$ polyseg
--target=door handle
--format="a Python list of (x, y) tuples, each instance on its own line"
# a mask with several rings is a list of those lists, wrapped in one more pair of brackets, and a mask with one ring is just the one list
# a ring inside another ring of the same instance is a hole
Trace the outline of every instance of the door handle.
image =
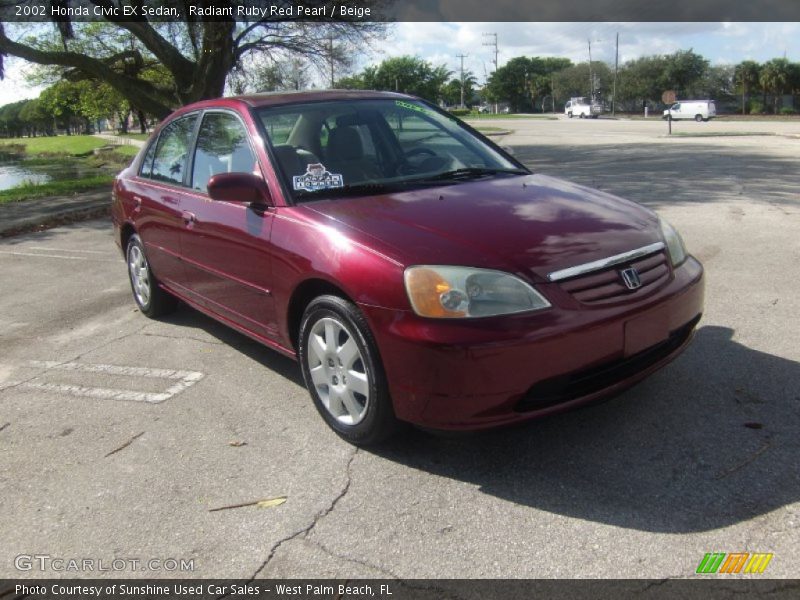
[(196, 215), (188, 211), (182, 211), (182, 217), (186, 226), (188, 227), (192, 227), (196, 221)]
[(141, 209), (142, 202), (142, 198), (138, 195), (134, 195), (133, 197), (134, 205), (133, 211), (138, 213)]

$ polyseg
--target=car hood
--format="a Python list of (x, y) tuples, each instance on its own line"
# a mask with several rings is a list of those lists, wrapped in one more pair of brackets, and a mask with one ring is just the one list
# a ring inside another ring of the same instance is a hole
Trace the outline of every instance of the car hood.
[(524, 274), (534, 280), (544, 280), (549, 272), (629, 251), (661, 240), (657, 216), (649, 209), (607, 193), (543, 175), (503, 176), (483, 180), (383, 195), (316, 201), (302, 206), (324, 217), (326, 225), (334, 225), (368, 245), (390, 256), (406, 266), (414, 264), (447, 264), (499, 269)]

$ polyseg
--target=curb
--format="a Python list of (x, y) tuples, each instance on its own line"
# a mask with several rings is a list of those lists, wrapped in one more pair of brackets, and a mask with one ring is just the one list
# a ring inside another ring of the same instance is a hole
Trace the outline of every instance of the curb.
[(67, 197), (61, 196), (34, 199), (0, 205), (0, 238), (5, 238), (29, 232), (45, 230), (65, 224), (101, 217), (110, 214), (110, 190), (86, 192)]

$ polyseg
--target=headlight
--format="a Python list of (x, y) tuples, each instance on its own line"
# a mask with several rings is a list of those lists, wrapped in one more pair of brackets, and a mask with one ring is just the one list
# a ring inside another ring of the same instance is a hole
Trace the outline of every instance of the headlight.
[(483, 317), (537, 310), (549, 307), (550, 303), (529, 285), (517, 277), (500, 271), (454, 266), (432, 266), (424, 265), (407, 268), (404, 275), (405, 285), (412, 307), (417, 314), (424, 317), (445, 318), (458, 318)]
[(687, 254), (683, 241), (679, 233), (668, 223), (661, 218), (660, 223), (661, 231), (668, 250), (671, 261), (673, 267), (676, 267), (685, 261)]

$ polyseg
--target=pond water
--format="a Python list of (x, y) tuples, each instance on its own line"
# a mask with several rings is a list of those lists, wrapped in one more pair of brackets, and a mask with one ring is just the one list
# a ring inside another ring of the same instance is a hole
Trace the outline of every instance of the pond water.
[(40, 184), (52, 181), (74, 179), (90, 174), (92, 170), (84, 168), (80, 165), (62, 161), (54, 161), (48, 164), (29, 164), (19, 161), (7, 161), (0, 161), (0, 190), (6, 190), (26, 184)]

